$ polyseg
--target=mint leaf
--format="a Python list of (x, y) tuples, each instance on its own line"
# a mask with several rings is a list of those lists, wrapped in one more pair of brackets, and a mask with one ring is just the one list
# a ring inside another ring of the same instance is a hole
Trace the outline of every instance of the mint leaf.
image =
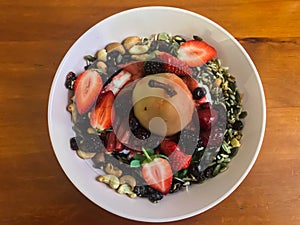
[(145, 160), (146, 158), (144, 155), (140, 154), (134, 154), (133, 158), (136, 160), (140, 161), (141, 162)]
[(140, 161), (138, 160), (132, 160), (130, 163), (130, 167), (135, 168), (142, 166), (141, 165)]

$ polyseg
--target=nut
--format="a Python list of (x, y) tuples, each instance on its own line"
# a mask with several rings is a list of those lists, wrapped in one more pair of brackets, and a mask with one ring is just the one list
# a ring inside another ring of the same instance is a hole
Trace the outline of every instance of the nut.
[(132, 46), (129, 50), (129, 53), (133, 55), (137, 55), (146, 53), (149, 50), (150, 46), (148, 45), (136, 45)]
[(220, 87), (220, 86), (222, 83), (222, 79), (220, 78), (216, 78), (214, 82), (214, 86), (219, 87)]
[(130, 57), (134, 60), (141, 61), (146, 61), (148, 59), (149, 55), (150, 54), (144, 53), (146, 54), (133, 55)]
[(103, 73), (106, 73), (107, 71), (107, 65), (102, 61), (98, 61), (96, 64), (97, 68), (102, 70)]
[(136, 186), (136, 182), (135, 178), (129, 175), (125, 175), (121, 177), (120, 180), (120, 184), (128, 184), (131, 188), (132, 191), (135, 186)]
[(105, 166), (105, 171), (107, 174), (114, 175), (118, 177), (120, 177), (122, 174), (122, 170), (118, 169), (120, 168), (114, 167), (111, 163), (107, 163), (106, 168)]
[(105, 161), (105, 153), (103, 152), (99, 152), (101, 153), (97, 153), (92, 159), (93, 163), (94, 161), (95, 166), (99, 166), (103, 165), (103, 164)]
[(141, 41), (140, 37), (136, 36), (131, 36), (127, 38), (123, 41), (123, 45), (126, 50), (128, 50), (135, 45), (136, 45), (140, 43), (141, 43)]
[(122, 184), (122, 186), (121, 184), (117, 190), (118, 193), (121, 194), (126, 194), (131, 198), (135, 198), (137, 197), (136, 193), (133, 192), (130, 186), (131, 185), (126, 184)]
[(118, 52), (123, 55), (124, 53), (125, 55), (125, 50), (122, 44), (118, 42), (113, 42), (109, 44), (105, 47), (105, 48), (107, 52), (117, 51)]
[(68, 105), (67, 109), (71, 114), (73, 124), (74, 123), (78, 122), (77, 121), (77, 113), (76, 108), (74, 104), (75, 103), (72, 103)]
[(107, 53), (106, 49), (102, 49), (98, 51), (97, 54), (97, 59), (101, 61), (106, 62), (107, 60)]
[(97, 180), (100, 182), (107, 184), (113, 189), (117, 189), (119, 186), (120, 185), (118, 177), (117, 177), (113, 175), (104, 175), (97, 177)]
[(78, 156), (83, 159), (89, 159), (95, 156), (97, 154), (95, 153), (87, 152), (79, 149), (79, 150), (76, 151)]
[(88, 128), (87, 129), (87, 133), (90, 134), (96, 134), (97, 132), (95, 131), (97, 130), (91, 127), (90, 127)]

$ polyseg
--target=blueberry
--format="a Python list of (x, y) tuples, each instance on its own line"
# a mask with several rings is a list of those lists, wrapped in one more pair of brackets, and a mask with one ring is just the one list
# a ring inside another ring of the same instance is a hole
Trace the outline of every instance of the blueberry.
[(239, 131), (243, 129), (243, 122), (240, 120), (236, 120), (232, 126), (233, 129)]
[(193, 97), (193, 99), (198, 100), (202, 98), (206, 95), (206, 89), (201, 87), (198, 87), (194, 89), (192, 93)]

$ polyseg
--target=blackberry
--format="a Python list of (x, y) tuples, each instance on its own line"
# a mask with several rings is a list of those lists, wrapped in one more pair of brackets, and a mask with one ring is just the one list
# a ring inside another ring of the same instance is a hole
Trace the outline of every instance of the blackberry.
[(73, 72), (69, 72), (66, 77), (65, 86), (67, 89), (72, 90), (74, 89), (74, 85), (76, 78), (77, 78), (75, 73)]
[(140, 125), (139, 122), (136, 117), (132, 116), (130, 116), (129, 121), (129, 126), (131, 130), (132, 131), (133, 131), (137, 130)]
[(165, 67), (163, 62), (159, 59), (155, 59), (155, 61), (147, 61), (144, 63), (144, 67), (145, 75), (149, 75), (154, 74), (161, 73), (165, 72)]
[(178, 143), (181, 148), (186, 150), (185, 151), (189, 154), (192, 154), (195, 150), (197, 147), (198, 143), (200, 139), (199, 138), (199, 133), (197, 133), (197, 132), (184, 129), (180, 132), (179, 139)]
[(148, 139), (151, 135), (151, 132), (142, 126), (140, 124), (137, 129), (133, 130), (132, 131), (132, 132), (136, 138), (143, 140), (144, 140)]
[(192, 93), (193, 99), (198, 100), (204, 97), (206, 94), (207, 93), (205, 88), (199, 87), (198, 87), (194, 89)]
[(141, 197), (145, 197), (149, 199), (152, 203), (156, 203), (163, 198), (163, 194), (160, 192), (154, 189), (148, 185), (143, 185), (145, 186), (135, 186), (133, 192), (137, 194), (137, 196)]
[(163, 194), (157, 191), (156, 191), (152, 193), (151, 193), (148, 198), (152, 203), (156, 203), (163, 198)]

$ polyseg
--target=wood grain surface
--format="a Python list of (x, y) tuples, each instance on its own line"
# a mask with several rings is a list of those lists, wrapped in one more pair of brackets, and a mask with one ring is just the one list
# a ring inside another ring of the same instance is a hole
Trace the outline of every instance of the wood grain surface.
[(229, 225), (235, 224), (252, 225), (260, 224), (267, 225), (300, 225), (300, 219), (300, 103), (299, 99), (300, 91), (300, 2), (296, 0), (248, 0), (174, 1), (168, 0), (162, 1), (154, 0), (150, 1), (110, 0), (93, 1), (69, 0), (60, 1), (54, 0), (34, 0), (14, 1), (0, 0), (0, 147), (0, 225), (42, 225), (110, 224), (144, 224), (116, 216), (96, 206), (81, 194), (66, 177), (56, 159), (49, 139), (47, 123), (47, 104), (50, 86), (56, 70), (63, 56), (75, 40), (89, 28), (101, 20), (115, 13), (135, 7), (155, 5), (175, 6), (196, 12), (213, 20), (229, 31), (242, 45), (248, 52), (255, 64), (261, 77), (265, 92), (267, 105), (267, 124), (265, 137), (260, 154), (252, 170), (239, 188), (220, 204), (204, 213), (185, 220), (171, 223), (181, 225), (216, 225), (220, 224)]

